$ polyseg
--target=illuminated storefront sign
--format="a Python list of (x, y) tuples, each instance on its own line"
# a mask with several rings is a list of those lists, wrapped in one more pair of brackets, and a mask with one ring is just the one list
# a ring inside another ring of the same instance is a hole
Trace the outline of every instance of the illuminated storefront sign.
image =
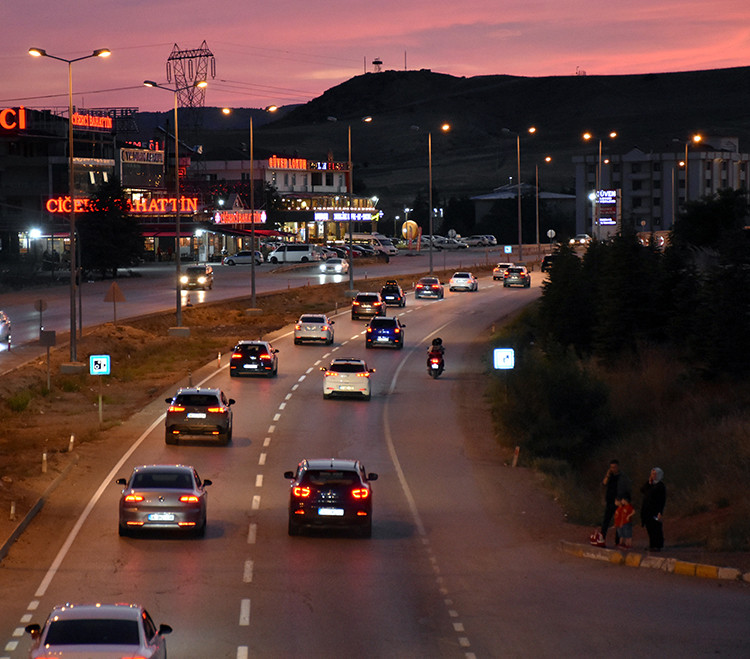
[[(139, 200), (127, 200), (128, 212), (134, 214), (161, 214), (176, 213), (178, 205), (178, 200), (174, 198), (154, 198)], [(64, 214), (71, 212), (71, 200), (70, 196), (50, 198), (46, 203), (47, 212)], [(197, 212), (198, 202), (198, 197), (179, 197), (179, 212), (186, 213)], [(76, 198), (74, 212), (91, 212), (91, 200), (84, 198)]]
[(214, 222), (217, 224), (257, 224), (266, 222), (266, 211), (262, 210), (257, 210), (252, 213), (249, 211), (219, 211), (214, 214)]
[(7, 108), (0, 110), (0, 129), (7, 130), (26, 130), (26, 117), (25, 108), (22, 106), (17, 108)]
[(620, 215), (620, 196), (618, 190), (598, 190), (598, 197), (599, 209), (598, 213), (600, 225), (617, 225)]
[(75, 127), (80, 128), (96, 130), (111, 130), (113, 126), (113, 119), (109, 116), (74, 113), (72, 116), (72, 122)]
[(319, 162), (311, 162), (309, 167), (311, 170), (322, 171), (344, 171), (348, 170), (348, 163), (343, 162), (321, 161)]
[(138, 163), (164, 165), (164, 151), (157, 151), (138, 149), (120, 149), (122, 163)]
[(374, 213), (368, 211), (364, 212), (332, 211), (333, 212), (323, 211), (316, 211), (314, 214), (314, 221), (372, 221)]
[(289, 158), (274, 156), (268, 159), (268, 167), (271, 169), (292, 169), (303, 170), (307, 169), (307, 160), (302, 158)]

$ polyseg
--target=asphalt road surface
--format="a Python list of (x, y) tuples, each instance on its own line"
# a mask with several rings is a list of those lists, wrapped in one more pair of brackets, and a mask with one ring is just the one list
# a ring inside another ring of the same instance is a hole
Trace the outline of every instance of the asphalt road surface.
[[(334, 346), (293, 346), (289, 327), (271, 338), (279, 353), (279, 376), (274, 379), (230, 379), (226, 369), (210, 365), (194, 376), (194, 383), (221, 387), (236, 400), (234, 440), (227, 448), (203, 442), (168, 447), (164, 442), (162, 397), (97, 447), (88, 447), (77, 466), (0, 566), (1, 657), (24, 657), (30, 641), (21, 628), (30, 621), (41, 622), (53, 605), (68, 601), (136, 601), (148, 608), (157, 623), (166, 622), (175, 629), (168, 639), (170, 657), (192, 659), (263, 657), (578, 657), (583, 656), (750, 657), (750, 598), (742, 584), (725, 584), (583, 561), (559, 552), (553, 543), (536, 539), (535, 526), (546, 521), (534, 511), (532, 492), (493, 447), (490, 418), (479, 418), (470, 399), (482, 396), (489, 371), (484, 347), (492, 324), (539, 296), (539, 281), (529, 289), (506, 289), (485, 276), (477, 293), (447, 293), (442, 301), (408, 300), (406, 308), (392, 310), (406, 325), (404, 350), (364, 349), (364, 321), (351, 321), (347, 311), (336, 316)], [(288, 483), (282, 475), (304, 457), (360, 458), (368, 471), (375, 471), (373, 538), (361, 539), (338, 533), (316, 533), (300, 537), (287, 536)], [(210, 479), (207, 534), (202, 540), (165, 537), (120, 538), (117, 533), (118, 476), (126, 476), (135, 464), (178, 462), (195, 466), (202, 477)], [(372, 401), (323, 399), (320, 367), (333, 357), (364, 357), (375, 370)], [(436, 381), (425, 373), (426, 346), (439, 333), (446, 346), (446, 373)]]

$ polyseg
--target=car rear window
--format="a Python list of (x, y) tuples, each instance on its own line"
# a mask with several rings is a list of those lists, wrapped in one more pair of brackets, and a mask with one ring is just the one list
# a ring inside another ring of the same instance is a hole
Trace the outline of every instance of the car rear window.
[(518, 274), (523, 272), (523, 270), (524, 269), (515, 267), (513, 268), (509, 268), (508, 270), (509, 272), (514, 274)]
[(322, 316), (306, 315), (302, 315), (299, 322), (308, 323), (325, 323), (325, 318)]
[(265, 346), (255, 345), (241, 345), (236, 347), (235, 351), (242, 353), (243, 356), (256, 356), (264, 354), (267, 352)]
[(219, 404), (216, 395), (202, 394), (181, 394), (176, 397), (175, 404), (187, 407), (206, 407)]
[(457, 272), (454, 274), (454, 278), (469, 278), (471, 277), (470, 273), (462, 272)]
[(307, 470), (300, 483), (305, 484), (321, 486), (328, 485), (351, 485), (360, 484), (359, 478), (356, 472), (347, 470)]
[(136, 489), (164, 488), (169, 489), (188, 489), (192, 488), (192, 480), (189, 474), (185, 473), (138, 473), (133, 476), (131, 487)]
[(59, 620), (51, 622), (45, 641), (50, 646), (67, 645), (139, 645), (140, 641), (137, 621), (133, 620), (105, 619), (82, 619), (78, 620)]
[(396, 324), (396, 320), (391, 318), (384, 318), (373, 318), (371, 322), (370, 321), (370, 326), (374, 328), (393, 328)]
[(378, 301), (378, 296), (375, 294), (359, 294), (356, 299), (361, 302), (373, 303)]
[(344, 373), (350, 373), (363, 372), (365, 369), (363, 365), (358, 363), (335, 363), (330, 365), (329, 370), (333, 372)]
[(425, 285), (435, 285), (439, 283), (439, 280), (435, 278), (425, 278), (421, 279), (419, 283)]

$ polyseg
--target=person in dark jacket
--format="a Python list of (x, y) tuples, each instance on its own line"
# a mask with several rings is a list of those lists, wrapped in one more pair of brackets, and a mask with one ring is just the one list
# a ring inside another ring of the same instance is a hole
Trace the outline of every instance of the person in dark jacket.
[(642, 525), (646, 528), (649, 539), (649, 550), (658, 552), (664, 547), (663, 520), (663, 513), (666, 501), (666, 488), (663, 482), (663, 470), (657, 467), (651, 469), (649, 480), (641, 488), (643, 499), (641, 510), (641, 517)]
[[(629, 478), (620, 470), (619, 460), (614, 459), (610, 462), (608, 470), (602, 482), (605, 489), (605, 509), (602, 523), (600, 531), (600, 546), (604, 546), (608, 529), (612, 521), (617, 506), (616, 501), (625, 496), (630, 497), (631, 491)], [(619, 539), (616, 534), (615, 541), (616, 546), (618, 543)]]

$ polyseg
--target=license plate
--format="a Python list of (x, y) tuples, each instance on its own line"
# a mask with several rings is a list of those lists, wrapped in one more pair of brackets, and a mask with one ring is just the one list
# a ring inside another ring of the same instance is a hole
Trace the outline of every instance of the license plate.
[(318, 508), (318, 516), (332, 516), (339, 517), (344, 516), (344, 510), (339, 508)]
[(148, 516), (149, 521), (174, 521), (175, 517), (174, 513), (153, 513)]
[(377, 340), (379, 342), (389, 342), (389, 337), (385, 337), (381, 336), (382, 337), (378, 337)]
[(338, 388), (341, 390), (346, 391), (350, 391), (354, 390), (354, 387), (350, 385), (342, 385)]
[(244, 368), (247, 369), (257, 369), (259, 365), (255, 364), (244, 364)]
[(432, 363), (431, 366), (432, 369), (439, 369), (439, 364), (437, 363)]
[(206, 413), (198, 412), (191, 412), (187, 414), (187, 418), (192, 419), (205, 419), (206, 417)]

